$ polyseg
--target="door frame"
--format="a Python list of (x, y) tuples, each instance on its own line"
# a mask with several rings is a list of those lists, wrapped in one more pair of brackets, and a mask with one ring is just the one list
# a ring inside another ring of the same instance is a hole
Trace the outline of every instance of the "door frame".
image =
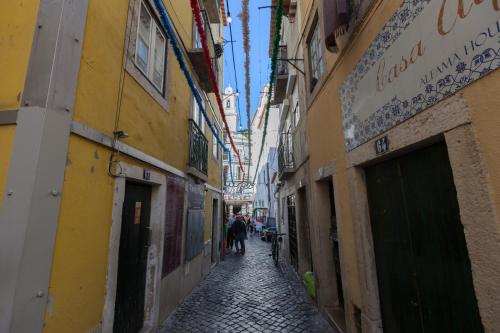
[(489, 177), (473, 127), (470, 122), (468, 107), (461, 95), (454, 95), (444, 102), (439, 103), (384, 133), (390, 140), (390, 151), (385, 155), (378, 157), (373, 148), (377, 137), (360, 146), (347, 154), (347, 175), (350, 186), (350, 200), (356, 247), (359, 252), (357, 263), (360, 274), (362, 311), (362, 331), (383, 332), (378, 284), (368, 204), (367, 188), (364, 171), (364, 167), (389, 158), (393, 158), (442, 140), (446, 143), (456, 191), (459, 208), (472, 270), (473, 284), (483, 325), (486, 331), (492, 331), (500, 324), (500, 320), (493, 315), (495, 307), (498, 302), (498, 293), (492, 293), (488, 290), (500, 288), (500, 281), (491, 281), (491, 272), (500, 272), (500, 257), (493, 255), (498, 253), (498, 242), (494, 239), (500, 239), (497, 224), (497, 215), (493, 195), (489, 186)]
[[(214, 192), (211, 198), (212, 213), (211, 216), (211, 242), (212, 240), (211, 249), (211, 265), (217, 264), (220, 260), (220, 257), (218, 249), (220, 248), (219, 244), (218, 233), (219, 229), (220, 211), (219, 213), (220, 200), (219, 196), (216, 196)], [(217, 202), (217, 206), (214, 210), (214, 203)]]
[[(142, 332), (148, 332), (158, 325), (159, 321), (160, 290), (161, 284), (161, 270), (163, 251), (165, 204), (167, 195), (166, 188), (166, 175), (155, 171), (120, 162), (120, 167), (124, 176), (115, 178), (111, 230), (110, 235), (105, 298), (102, 329), (102, 333), (112, 333), (113, 329), (118, 271), (119, 250), (122, 218), (122, 207), (124, 202), (126, 181), (133, 181), (152, 186), (150, 226), (152, 234), (151, 244), (148, 253), (145, 295), (144, 322)], [(149, 171), (149, 180), (144, 180), (145, 170)]]

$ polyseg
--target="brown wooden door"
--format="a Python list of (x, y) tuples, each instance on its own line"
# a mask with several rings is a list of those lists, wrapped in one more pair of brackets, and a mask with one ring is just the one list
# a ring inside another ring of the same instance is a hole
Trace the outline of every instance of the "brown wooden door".
[(483, 332), (473, 286), (470, 264), (450, 165), (445, 144), (440, 143), (404, 156), (375, 165), (366, 170), (371, 220), (383, 321), (385, 332)]
[(144, 316), (145, 292), (147, 262), (150, 234), (150, 229), (151, 187), (135, 183), (127, 182), (123, 207), (122, 212), (122, 224), (120, 238), (119, 256), (117, 285), (115, 305), (114, 326), (113, 331), (119, 333), (139, 332), (143, 326)]
[(298, 245), (297, 236), (296, 213), (296, 208), (295, 195), (291, 195), (287, 197), (288, 228), (289, 244), (290, 262), (292, 267), (298, 272)]

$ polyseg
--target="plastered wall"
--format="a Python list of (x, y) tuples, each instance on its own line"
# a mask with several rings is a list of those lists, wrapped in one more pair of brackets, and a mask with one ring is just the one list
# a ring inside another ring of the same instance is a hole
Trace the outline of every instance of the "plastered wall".
[[(337, 215), (339, 213), (342, 223), (342, 247), (345, 266), (348, 272), (347, 276), (351, 301), (358, 305), (362, 304), (361, 286), (372, 283), (363, 280), (363, 276), (356, 265), (357, 258), (368, 244), (355, 243), (355, 237), (353, 225), (353, 210), (363, 210), (356, 215), (364, 215), (367, 207), (351, 201), (359, 196), (355, 193), (360, 184), (352, 184), (345, 169), (350, 168), (346, 161), (339, 91), (339, 87), (389, 18), (399, 7), (401, 1), (374, 1), (371, 9), (357, 31), (351, 37), (341, 40), (341, 51), (335, 55), (325, 50), (326, 74), (312, 93), (308, 95), (308, 140), (310, 152), (309, 162), (312, 176), (322, 167), (333, 161), (337, 167), (334, 176), (335, 193), (338, 197)], [(476, 161), (478, 165), (483, 165), (486, 172), (487, 192), (492, 200), (493, 211), (491, 216), (495, 216), (500, 200), (500, 157), (500, 118), (497, 111), (500, 100), (497, 92), (500, 86), (500, 72), (496, 71), (460, 90), (458, 94), (469, 112), (470, 120), (479, 153), (475, 156), (482, 161)], [(475, 266), (475, 276), (483, 276), (488, 269), (488, 263), (484, 262)], [(303, 8), (312, 10), (302, 19), (306, 23), (308, 15), (314, 15), (315, 6), (313, 1), (303, 1)], [(483, 316), (488, 317), (485, 326), (494, 327), (490, 312), (483, 312)], [(362, 151), (374, 149), (362, 146), (352, 152), (352, 156), (358, 156)], [(470, 250), (475, 251), (477, 240), (470, 239), (468, 246)], [(493, 301), (488, 298), (483, 308), (488, 310)], [(483, 287), (481, 280), (475, 280), (475, 286)], [(499, 221), (496, 217), (497, 231)], [(403, 128), (405, 123), (397, 126)], [(440, 112), (438, 107), (434, 112)], [(483, 228), (479, 225), (474, 228)], [(460, 176), (458, 171), (455, 176)]]
[(38, 11), (38, 7), (39, 1), (33, 0), (10, 0), (0, 2), (0, 70), (2, 78), (0, 81), (0, 111), (5, 110), (13, 110), (19, 108), (24, 86), (31, 49)]
[(101, 322), (104, 299), (108, 252), (108, 245), (110, 233), (114, 180), (107, 175), (108, 150), (79, 137), (73, 135), (70, 139), (63, 192), (49, 291), (49, 303), (46, 309), (45, 332), (83, 332), (89, 330)]
[[(90, 0), (77, 89), (74, 120), (110, 136), (114, 130), (115, 118), (120, 102), (118, 129), (130, 134), (123, 142), (180, 170), (186, 170), (188, 161), (189, 137), (188, 125), (192, 104), (192, 96), (170, 47), (167, 57), (167, 88), (168, 108), (163, 108), (132, 75), (122, 69), (122, 60), (126, 39), (126, 30), (128, 14), (128, 1), (118, 0), (101, 1)], [(105, 299), (115, 179), (108, 175), (109, 149), (75, 135), (70, 136), (69, 148), (49, 291), (49, 303), (46, 309), (45, 332), (86, 332), (100, 326), (103, 319), (103, 310)], [(192, 32), (191, 10), (188, 2), (176, 0), (164, 2), (185, 45), (191, 45)], [(220, 174), (219, 163), (212, 156), (212, 136), (209, 130), (205, 132), (209, 143), (209, 184), (220, 189)], [(206, 206), (205, 241), (211, 238), (211, 196), (207, 195)], [(165, 174), (165, 172), (121, 154), (119, 160), (128, 164), (146, 168)], [(14, 128), (0, 128), (0, 137), (13, 137)], [(3, 185), (4, 167), (0, 165), (0, 189)], [(0, 144), (0, 152), (7, 148), (8, 140)], [(123, 77), (123, 88), (118, 84)], [(200, 276), (189, 276), (193, 281)], [(194, 266), (194, 270), (202, 269)]]

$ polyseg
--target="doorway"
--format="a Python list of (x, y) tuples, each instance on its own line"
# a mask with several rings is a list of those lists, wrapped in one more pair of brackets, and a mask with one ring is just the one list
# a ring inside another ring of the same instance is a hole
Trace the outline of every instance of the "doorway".
[(298, 272), (298, 251), (297, 236), (296, 213), (296, 206), (295, 193), (287, 197), (287, 202), (288, 224), (289, 246), (290, 261), (291, 265), (296, 272)]
[(219, 208), (218, 199), (213, 199), (212, 202), (212, 228), (211, 237), (212, 241), (211, 256), (211, 262), (214, 263), (217, 261), (217, 252), (218, 246), (217, 233), (218, 227), (217, 229), (218, 223), (218, 210)]
[(311, 242), (310, 237), (310, 229), (308, 212), (307, 199), (307, 195), (306, 188), (302, 186), (297, 192), (298, 204), (299, 226), (300, 232), (298, 233), (300, 250), (299, 251), (300, 259), (299, 264), (300, 272), (301, 274), (308, 271), (314, 272), (314, 268), (312, 256)]
[(328, 185), (328, 195), (330, 211), (330, 239), (332, 244), (333, 260), (334, 268), (336, 279), (336, 288), (338, 300), (338, 308), (344, 310), (344, 301), (343, 292), (342, 277), (340, 257), (340, 250), (338, 233), (337, 218), (336, 210), (335, 205), (335, 200), (333, 184), (333, 179), (331, 178), (326, 182)]
[(384, 332), (483, 332), (473, 285), (470, 263), (458, 206), (457, 196), (447, 150), (445, 143), (440, 143), (398, 158), (383, 162), (366, 169), (366, 178), (376, 265)]
[(122, 217), (118, 263), (118, 271), (114, 318), (113, 331), (123, 333), (140, 331), (144, 323), (144, 313), (146, 278), (147, 256), (151, 237), (150, 228), (151, 200), (152, 187), (145, 185), (127, 181), (125, 187), (125, 194), (122, 211)]

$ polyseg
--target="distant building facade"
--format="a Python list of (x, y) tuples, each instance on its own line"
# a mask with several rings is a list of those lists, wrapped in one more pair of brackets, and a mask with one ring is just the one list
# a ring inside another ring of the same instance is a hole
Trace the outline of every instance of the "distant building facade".
[[(259, 105), (252, 119), (251, 127), (252, 131), (252, 171), (251, 173), (252, 177), (256, 176), (254, 187), (255, 195), (255, 200), (254, 207), (267, 209), (267, 217), (276, 218), (275, 209), (275, 187), (270, 180), (277, 175), (277, 164), (278, 156), (277, 151), (279, 136), (278, 130), (279, 122), (279, 109), (272, 105), (269, 110), (266, 139), (262, 148), (262, 140), (265, 123), (265, 116), (267, 103), (269, 94), (269, 85), (265, 85), (260, 100)], [(261, 148), (262, 154), (260, 164), (257, 165)]]
[(223, 164), (223, 175), (225, 192), (224, 197), (225, 202), (229, 207), (229, 213), (232, 206), (241, 206), (243, 214), (252, 214), (254, 193), (252, 188), (248, 185), (250, 181), (251, 164), (250, 153), (250, 146), (248, 138), (248, 130), (238, 130), (240, 122), (237, 106), (237, 94), (231, 86), (227, 86), (224, 92), (223, 98), (224, 110), (233, 141), (239, 154), (242, 163), (243, 169), (240, 166), (238, 156), (232, 147), (228, 136), (224, 133), (224, 140), (226, 147), (230, 148), (231, 160), (231, 165), (229, 158), (229, 153), (224, 153)]

